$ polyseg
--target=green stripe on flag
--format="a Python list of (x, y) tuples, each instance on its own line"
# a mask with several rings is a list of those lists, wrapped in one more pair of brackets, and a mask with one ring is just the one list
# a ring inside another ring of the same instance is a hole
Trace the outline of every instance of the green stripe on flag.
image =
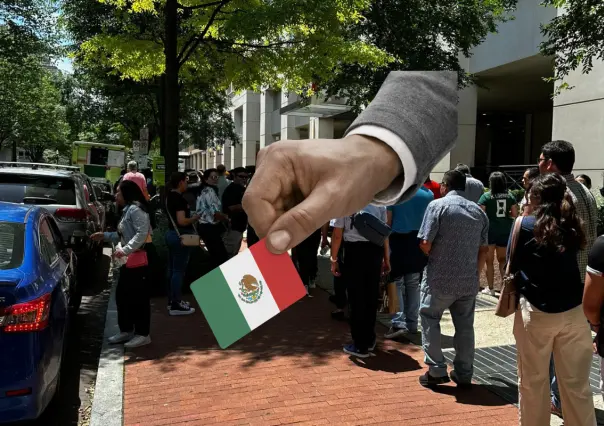
[(191, 284), (191, 289), (211, 328), (221, 348), (224, 349), (251, 331), (249, 326), (234, 297), (220, 269), (216, 268)]

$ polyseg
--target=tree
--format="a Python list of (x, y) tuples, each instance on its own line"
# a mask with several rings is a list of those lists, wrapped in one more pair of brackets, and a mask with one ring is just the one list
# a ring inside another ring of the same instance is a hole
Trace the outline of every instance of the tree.
[(60, 91), (53, 78), (52, 74), (38, 63), (36, 58), (31, 57), (26, 59), (23, 66), (18, 68), (6, 60), (0, 60), (0, 79), (3, 89), (0, 93), (0, 147), (13, 146), (13, 161), (16, 160), (16, 147), (24, 149), (31, 159), (36, 162), (43, 161), (44, 150), (58, 151), (64, 154), (68, 149), (67, 140), (68, 126), (65, 120), (65, 111), (61, 104), (61, 96)]
[(347, 62), (383, 64), (388, 58), (380, 50), (362, 41), (343, 37), (346, 25), (360, 18), (360, 11), (368, 5), (368, 0), (280, 0), (162, 0), (134, 0), (127, 3), (121, 0), (104, 0), (105, 4), (114, 6), (114, 19), (123, 23), (118, 31), (106, 31), (106, 24), (99, 24), (101, 31), (81, 44), (80, 57), (82, 61), (99, 63), (112, 68), (121, 77), (142, 81), (160, 77), (160, 107), (167, 175), (177, 167), (181, 89), (187, 81), (200, 82), (222, 90), (232, 83), (235, 88), (257, 89), (263, 84), (301, 91), (316, 76), (324, 77)]
[(546, 40), (539, 46), (543, 55), (554, 57), (556, 72), (554, 79), (560, 82), (556, 92), (569, 87), (567, 83), (561, 83), (568, 74), (580, 67), (583, 73), (589, 73), (593, 68), (593, 60), (604, 60), (604, 2), (600, 0), (544, 0), (542, 5), (565, 9), (565, 13), (557, 16), (549, 23), (542, 26), (542, 33)]
[(325, 79), (315, 78), (315, 83), (328, 97), (337, 96), (346, 98), (356, 112), (371, 101), (390, 72), (400, 70), (450, 70), (458, 72), (460, 87), (469, 84), (473, 79), (461, 65), (458, 58), (460, 53), (467, 57), (471, 56), (471, 49), (481, 43), (489, 33), (495, 32), (497, 23), (509, 19), (517, 0), (372, 0), (370, 7), (363, 12), (363, 18), (349, 27), (347, 36), (353, 39), (363, 39), (392, 56), (393, 60), (378, 69), (364, 64), (356, 63), (341, 66)]
[(30, 55), (51, 55), (56, 47), (55, 43), (56, 37), (56, 28), (54, 16), (56, 5), (54, 0), (3, 0), (0, 4), (0, 59), (10, 61), (17, 64), (26, 63)]

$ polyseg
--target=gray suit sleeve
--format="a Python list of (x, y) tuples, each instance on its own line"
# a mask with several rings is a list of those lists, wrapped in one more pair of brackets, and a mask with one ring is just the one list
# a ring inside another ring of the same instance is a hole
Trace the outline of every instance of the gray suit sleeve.
[[(407, 200), (417, 191), (437, 163), (452, 149), (457, 138), (457, 104), (458, 100), (457, 85), (457, 73), (450, 71), (397, 71), (390, 73), (373, 101), (352, 124), (347, 131), (348, 134), (361, 126), (376, 126), (387, 130), (397, 135), (406, 146), (416, 166), (416, 172), (414, 180), (398, 200), (397, 203)], [(403, 169), (403, 176), (399, 176), (386, 191), (390, 194), (400, 192), (405, 178)]]

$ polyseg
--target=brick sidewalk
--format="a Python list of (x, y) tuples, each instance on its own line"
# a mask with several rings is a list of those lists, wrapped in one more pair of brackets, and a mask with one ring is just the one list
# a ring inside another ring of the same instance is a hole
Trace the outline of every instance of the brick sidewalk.
[[(449, 425), (472, 424), (496, 424), (500, 426), (517, 424), (516, 409), (482, 387), (474, 386), (472, 391), (461, 391), (452, 386), (444, 386), (437, 392), (422, 388), (418, 383), (418, 376), (424, 371), (421, 348), (389, 341), (379, 341), (377, 356), (362, 360), (350, 357), (341, 351), (342, 345), (348, 341), (348, 326), (344, 323), (332, 321), (329, 315), (331, 307), (324, 292), (316, 289), (316, 298), (302, 300), (227, 350), (219, 349), (201, 313), (186, 317), (168, 317), (163, 299), (153, 300), (152, 329), (153, 344), (126, 355), (124, 386), (124, 426), (232, 424), (272, 425), (293, 423), (314, 424), (367, 424), (376, 423), (409, 425), (430, 424)], [(378, 325), (379, 334), (383, 334), (384, 328)]]

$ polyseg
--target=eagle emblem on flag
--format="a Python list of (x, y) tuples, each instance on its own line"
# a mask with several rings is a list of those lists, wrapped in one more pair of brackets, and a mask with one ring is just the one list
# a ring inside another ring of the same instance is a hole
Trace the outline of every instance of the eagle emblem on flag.
[(260, 298), (263, 292), (263, 286), (262, 281), (258, 281), (253, 275), (245, 274), (239, 282), (239, 292), (238, 297), (244, 302), (250, 304), (257, 302)]

